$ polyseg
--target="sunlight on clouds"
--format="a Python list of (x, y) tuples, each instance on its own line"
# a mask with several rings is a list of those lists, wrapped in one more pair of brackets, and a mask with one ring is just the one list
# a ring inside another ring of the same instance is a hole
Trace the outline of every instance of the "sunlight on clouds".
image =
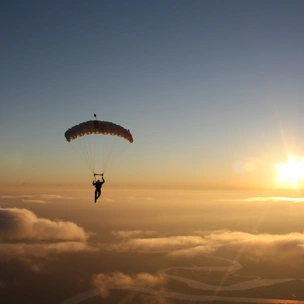
[(33, 270), (39, 270), (42, 263), (40, 259), (45, 260), (51, 257), (53, 258), (57, 255), (61, 253), (84, 251), (93, 251), (97, 249), (87, 244), (86, 242), (90, 235), (82, 228), (71, 222), (66, 222), (59, 220), (51, 220), (43, 218), (39, 218), (32, 212), (26, 209), (10, 208), (0, 208), (0, 259), (3, 260), (17, 259), (29, 264)]
[(59, 220), (53, 221), (43, 218), (39, 218), (32, 212), (26, 209), (10, 208), (0, 208), (0, 240), (51, 240), (70, 240), (68, 241), (76, 240), (83, 241), (87, 239), (88, 235), (82, 228), (71, 222), (64, 222)]
[(118, 287), (129, 286), (127, 287), (133, 286), (142, 288), (153, 287), (157, 287), (161, 286), (165, 284), (167, 280), (163, 275), (152, 275), (148, 273), (140, 273), (130, 276), (120, 272), (115, 272), (107, 274), (101, 273), (93, 276), (93, 285), (98, 288), (102, 287), (103, 291), (101, 296), (108, 296), (109, 288)]
[(25, 203), (47, 203), (47, 201), (52, 200), (63, 199), (67, 200), (74, 199), (71, 197), (67, 197), (59, 195), (47, 194), (39, 194), (35, 195), (4, 195), (0, 196), (1, 199), (12, 199), (10, 200), (19, 199)]
[(206, 241), (204, 245), (196, 248), (191, 248), (181, 251), (177, 250), (169, 254), (177, 256), (180, 255), (191, 255), (201, 253), (211, 253), (216, 255), (223, 251), (230, 252), (238, 252), (241, 247), (242, 249), (242, 255), (247, 257), (249, 260), (262, 261), (270, 260), (278, 262), (285, 260), (292, 262), (300, 261), (304, 252), (302, 247), (304, 243), (304, 234), (300, 233), (293, 233), (277, 235), (271, 234), (253, 234), (242, 232), (220, 231), (216, 231), (214, 232), (202, 232), (202, 235)]
[(241, 247), (243, 253), (250, 260), (269, 260), (280, 261), (286, 259), (294, 262), (298, 259), (302, 259), (304, 252), (304, 233), (274, 234), (254, 234), (242, 232), (234, 232), (227, 230), (217, 230), (215, 231), (195, 231), (192, 235), (184, 236), (176, 236), (153, 238), (133, 238), (130, 234), (130, 238), (118, 243), (107, 244), (102, 247), (107, 250), (144, 252), (150, 253), (153, 252), (166, 252), (171, 256), (193, 256), (201, 254), (219, 254), (222, 252), (238, 252)]
[(203, 243), (202, 237), (196, 236), (170, 236), (172, 237), (146, 238), (135, 238), (125, 239), (122, 243), (114, 244), (104, 245), (104, 249), (120, 251), (137, 251), (141, 252), (145, 251), (152, 252), (165, 252), (173, 250), (181, 249), (181, 248), (197, 246)]
[(40, 204), (44, 204), (47, 202), (43, 200), (33, 199), (29, 199), (28, 198), (20, 200), (25, 203), (29, 203)]
[(126, 231), (112, 231), (112, 233), (111, 234), (119, 238), (124, 238), (122, 239), (134, 237), (150, 236), (154, 236), (158, 233), (155, 231), (151, 231), (133, 230), (128, 230)]
[(239, 201), (250, 202), (254, 202), (271, 201), (280, 201), (285, 202), (300, 203), (304, 202), (304, 198), (300, 197), (253, 197), (249, 198), (241, 199)]
[(17, 259), (30, 262), (38, 258), (44, 259), (49, 257), (53, 257), (59, 254), (63, 253), (67, 253), (83, 251), (96, 251), (97, 249), (88, 245), (87, 243), (74, 241), (61, 241), (63, 242), (43, 243), (38, 244), (21, 242), (15, 243), (1, 243), (0, 252), (0, 259), (7, 259), (5, 260), (13, 259)]

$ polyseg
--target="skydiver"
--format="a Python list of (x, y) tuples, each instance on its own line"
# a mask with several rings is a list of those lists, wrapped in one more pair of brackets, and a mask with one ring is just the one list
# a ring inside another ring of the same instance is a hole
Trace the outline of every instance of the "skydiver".
[(98, 198), (99, 198), (101, 194), (101, 190), (102, 186), (105, 182), (103, 175), (104, 174), (101, 174), (102, 178), (102, 181), (99, 180), (95, 181), (94, 179), (92, 185), (95, 186), (95, 204)]

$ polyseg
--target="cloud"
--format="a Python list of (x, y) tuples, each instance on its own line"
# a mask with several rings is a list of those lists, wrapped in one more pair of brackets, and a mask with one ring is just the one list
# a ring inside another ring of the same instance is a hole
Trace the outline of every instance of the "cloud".
[(151, 201), (155, 201), (156, 199), (154, 197), (148, 196), (149, 197), (145, 197), (144, 200)]
[(114, 273), (105, 274), (103, 273), (93, 276), (93, 285), (98, 288), (102, 288), (103, 292), (102, 295), (107, 297), (109, 288), (118, 287), (129, 287), (133, 286), (141, 288), (151, 288), (163, 286), (167, 281), (166, 277), (160, 274), (158, 275), (154, 275), (147, 273), (139, 273), (131, 276), (120, 272), (112, 272)]
[(85, 251), (96, 251), (97, 249), (88, 245), (87, 243), (77, 242), (58, 242), (56, 243), (41, 243), (37, 244), (19, 243), (1, 243), (0, 250), (0, 260), (18, 260), (30, 265), (33, 270), (41, 270), (46, 261), (56, 258), (59, 254), (80, 252)]
[(206, 253), (219, 254), (222, 252), (238, 252), (249, 259), (257, 261), (257, 262), (270, 260), (280, 262), (283, 260), (288, 261), (298, 261), (302, 259), (304, 252), (304, 234), (300, 233), (276, 234), (253, 234), (241, 232), (221, 231), (210, 232), (212, 233), (201, 232), (204, 239), (204, 244), (197, 247), (188, 248), (184, 250), (178, 250), (170, 252), (170, 255), (191, 255), (201, 253)]
[(33, 199), (22, 199), (21, 201), (25, 203), (29, 203), (42, 204), (46, 203), (47, 202), (43, 200)]
[(43, 218), (39, 218), (32, 212), (26, 209), (10, 208), (0, 208), (0, 241), (25, 240), (46, 241), (55, 240), (60, 241), (64, 240), (71, 241), (84, 241), (88, 238), (88, 234), (83, 229), (72, 222), (65, 222), (58, 220), (53, 221)]
[(225, 230), (217, 230), (215, 231), (197, 231), (188, 236), (171, 236), (167, 237), (139, 238), (134, 237), (135, 235), (130, 234), (128, 239), (124, 239), (122, 242), (104, 245), (105, 249), (120, 251), (153, 252), (166, 252), (171, 256), (191, 256), (201, 254), (211, 254), (234, 253), (240, 252), (249, 259), (257, 261), (273, 260), (279, 262), (283, 260), (288, 260), (292, 261), (301, 260), (304, 255), (304, 233), (274, 234), (254, 234), (242, 232), (236, 232)]
[(153, 236), (157, 235), (157, 233), (156, 231), (152, 231), (134, 230), (126, 230), (124, 231), (112, 231), (112, 235), (116, 236), (118, 238), (122, 238), (122, 239), (134, 237), (147, 236)]
[(172, 236), (168, 237), (164, 237), (144, 238), (135, 238), (125, 239), (119, 243), (106, 244), (102, 246), (105, 250), (111, 250), (123, 252), (129, 251), (142, 252), (170, 252), (183, 249), (193, 248), (198, 246), (204, 244), (204, 240), (199, 236)]
[(133, 200), (144, 201), (142, 200), (147, 201), (157, 201), (157, 199), (153, 197), (149, 196), (142, 197), (140, 196), (137, 197), (133, 196), (127, 196), (126, 198), (130, 200)]
[(17, 196), (9, 195), (4, 195), (0, 196), (1, 199), (19, 199), (23, 202), (30, 203), (48, 203), (46, 202), (50, 200), (61, 199), (67, 199), (69, 200), (74, 198), (70, 197), (66, 197), (59, 195), (45, 194), (41, 194), (39, 195), (15, 195)]
[(244, 199), (239, 200), (241, 201), (248, 202), (254, 202), (258, 201), (262, 202), (267, 201), (278, 201), (289, 202), (298, 203), (302, 203), (304, 202), (304, 198), (302, 197), (273, 197), (269, 196), (271, 197), (252, 197)]
[(164, 276), (160, 275), (155, 276), (151, 274), (147, 273), (140, 273), (130, 276), (120, 272), (112, 272), (114, 273), (106, 274), (102, 273), (94, 276), (93, 280), (96, 286), (112, 286), (110, 287), (117, 286), (135, 286), (144, 288), (145, 287), (154, 287), (162, 285), (166, 282), (166, 278)]
[(115, 200), (111, 198), (107, 197), (103, 197), (103, 200), (109, 202), (115, 202)]
[(52, 220), (37, 217), (34, 213), (26, 209), (10, 208), (0, 208), (0, 260), (5, 260), (16, 259), (31, 263), (37, 258), (44, 259), (48, 259), (62, 253), (82, 251), (93, 251), (98, 249), (87, 244), (87, 240), (91, 235), (73, 222), (66, 222), (59, 220)]

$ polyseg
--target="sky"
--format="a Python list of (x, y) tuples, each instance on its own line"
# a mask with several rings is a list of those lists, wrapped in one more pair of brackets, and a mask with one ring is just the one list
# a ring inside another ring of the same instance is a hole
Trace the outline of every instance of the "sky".
[[(287, 163), (289, 155), (295, 155), (297, 165), (304, 157), (303, 122), (301, 118), (304, 111), (303, 66), (303, 1), (258, 0), (152, 1), (74, 1), (2, 1), (0, 7), (1, 33), (0, 118), (0, 183), (5, 186), (16, 185), (91, 185), (92, 173), (64, 137), (65, 131), (75, 125), (93, 119), (96, 112), (98, 119), (119, 124), (132, 132), (135, 141), (127, 145), (105, 174), (108, 186), (199, 187), (287, 187), (279, 182), (277, 164)], [(295, 177), (300, 186), (304, 170)]]

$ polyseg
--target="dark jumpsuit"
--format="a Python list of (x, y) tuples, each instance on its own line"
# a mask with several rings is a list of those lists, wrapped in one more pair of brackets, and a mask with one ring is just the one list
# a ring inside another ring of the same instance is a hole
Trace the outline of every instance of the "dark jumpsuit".
[(102, 186), (105, 181), (103, 177), (102, 180), (103, 181), (93, 181), (93, 186), (95, 186), (95, 202), (96, 202), (98, 198), (99, 198), (101, 194), (101, 190)]

